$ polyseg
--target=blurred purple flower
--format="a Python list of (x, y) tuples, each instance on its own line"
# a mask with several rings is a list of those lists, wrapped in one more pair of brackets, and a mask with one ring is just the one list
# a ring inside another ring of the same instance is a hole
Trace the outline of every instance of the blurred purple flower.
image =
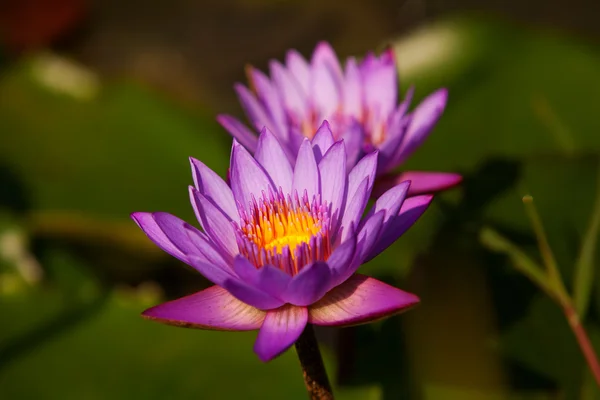
[[(412, 87), (407, 93), (403, 101), (397, 106), (398, 91), (397, 72), (393, 52), (388, 50), (378, 57), (370, 52), (360, 63), (354, 58), (348, 59), (343, 70), (334, 51), (328, 43), (322, 42), (316, 48), (309, 63), (294, 49), (287, 53), (285, 66), (274, 60), (270, 63), (270, 78), (255, 68), (249, 67), (248, 74), (253, 91), (238, 83), (235, 88), (250, 122), (257, 131), (265, 126), (271, 130), (281, 142), (285, 152), (292, 164), (305, 136), (311, 140), (317, 133), (317, 129), (325, 119), (330, 122), (336, 140), (345, 139), (347, 153), (347, 164), (350, 169), (362, 156), (379, 149), (378, 184), (378, 192), (385, 190), (405, 180), (413, 180), (409, 195), (434, 192), (452, 187), (461, 181), (461, 176), (453, 173), (415, 171), (398, 174), (389, 174), (393, 169), (400, 165), (424, 142), (443, 112), (447, 101), (447, 89), (441, 89), (428, 96), (412, 112), (408, 111), (413, 93)], [(233, 117), (221, 114), (217, 119), (239, 142), (252, 152), (256, 151), (258, 143), (256, 133)]]
[(411, 182), (404, 182), (390, 189), (377, 200), (371, 210), (363, 217), (363, 213), (372, 190), (377, 163), (377, 151), (366, 155), (346, 174), (347, 158), (344, 140), (335, 141), (325, 122), (312, 141), (303, 139), (294, 169), (276, 136), (265, 129), (259, 137), (254, 157), (235, 140), (232, 147), (229, 185), (199, 160), (191, 159), (195, 187), (190, 187), (190, 198), (203, 232), (170, 214), (137, 212), (131, 216), (151, 240), (166, 252), (190, 265), (216, 285), (205, 290), (149, 309), (142, 313), (146, 318), (169, 324), (194, 328), (238, 331), (259, 329), (254, 349), (261, 360), (268, 361), (283, 352), (296, 341), (307, 323), (331, 326), (343, 326), (364, 323), (404, 311), (419, 302), (416, 296), (355, 272), (362, 263), (378, 255), (404, 233), (425, 211), (432, 199), (431, 194), (406, 198)]

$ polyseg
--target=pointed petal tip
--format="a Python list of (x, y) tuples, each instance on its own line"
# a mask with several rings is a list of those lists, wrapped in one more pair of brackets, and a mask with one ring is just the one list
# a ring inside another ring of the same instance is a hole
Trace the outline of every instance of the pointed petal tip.
[(370, 277), (359, 274), (355, 274), (339, 286), (332, 290), (322, 299), (309, 308), (309, 322), (317, 325), (345, 327), (372, 322), (404, 312), (416, 306), (420, 301), (419, 297), (412, 293), (406, 292)]

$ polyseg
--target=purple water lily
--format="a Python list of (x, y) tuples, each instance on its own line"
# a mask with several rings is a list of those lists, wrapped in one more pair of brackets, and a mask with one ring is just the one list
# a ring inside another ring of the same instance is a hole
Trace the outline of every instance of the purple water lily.
[[(447, 90), (441, 89), (428, 96), (410, 113), (409, 108), (413, 93), (412, 87), (407, 93), (403, 101), (397, 106), (398, 89), (397, 72), (393, 52), (389, 49), (378, 57), (370, 52), (360, 63), (354, 58), (348, 59), (343, 70), (334, 51), (329, 44), (322, 42), (316, 48), (309, 63), (295, 50), (288, 51), (285, 65), (273, 60), (270, 64), (270, 78), (258, 70), (251, 67), (247, 71), (253, 91), (238, 83), (235, 88), (249, 120), (257, 131), (267, 126), (280, 140), (287, 155), (293, 163), (304, 138), (313, 138), (323, 120), (328, 120), (337, 139), (345, 139), (349, 168), (356, 164), (361, 157), (375, 150), (379, 150), (378, 191), (383, 191), (405, 180), (412, 180), (410, 195), (430, 193), (451, 187), (462, 181), (459, 174), (438, 172), (410, 171), (399, 174), (391, 172), (405, 161), (424, 141), (442, 114), (447, 100)], [(255, 132), (233, 117), (221, 114), (217, 119), (239, 142), (252, 152), (257, 151), (258, 141)]]
[(376, 151), (366, 155), (347, 173), (346, 145), (343, 140), (335, 141), (328, 124), (324, 123), (312, 141), (303, 139), (293, 167), (277, 137), (266, 129), (259, 135), (254, 157), (242, 146), (234, 140), (231, 155), (229, 184), (200, 161), (191, 158), (195, 186), (190, 188), (191, 202), (203, 231), (167, 213), (133, 213), (132, 217), (151, 240), (165, 251), (194, 268), (216, 285), (205, 290), (146, 310), (143, 316), (164, 323), (193, 328), (240, 331), (259, 330), (254, 349), (261, 360), (268, 361), (283, 352), (295, 342), (307, 324), (334, 326), (354, 325), (382, 318), (406, 310), (419, 302), (416, 296), (355, 272), (362, 263), (373, 258), (400, 237), (425, 211), (432, 199), (429, 194), (406, 199), (411, 182), (404, 182), (390, 189), (377, 199), (371, 210), (363, 217), (365, 207), (372, 191), (378, 156)]

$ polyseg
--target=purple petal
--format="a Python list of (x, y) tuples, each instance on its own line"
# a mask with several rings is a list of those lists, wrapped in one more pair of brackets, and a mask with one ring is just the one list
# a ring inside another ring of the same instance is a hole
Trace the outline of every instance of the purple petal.
[(271, 75), (278, 89), (280, 97), (293, 120), (297, 124), (301, 123), (304, 119), (308, 112), (307, 93), (304, 92), (301, 86), (297, 81), (295, 76), (291, 75), (278, 61), (272, 61), (270, 64)]
[(190, 157), (195, 185), (199, 192), (212, 201), (217, 207), (221, 209), (228, 218), (235, 221), (239, 219), (239, 217), (233, 194), (230, 188), (221, 177), (200, 161)]
[(343, 78), (343, 74), (338, 58), (333, 49), (329, 43), (323, 41), (318, 44), (315, 49), (312, 56), (311, 61), (311, 65), (321, 64), (325, 65), (329, 68), (332, 73), (333, 78), (334, 78), (339, 86), (341, 83)]
[(291, 193), (293, 175), (292, 168), (287, 156), (276, 137), (265, 127), (261, 133), (255, 155), (255, 159), (260, 163), (271, 178), (276, 188), (282, 187), (283, 193)]
[(225, 280), (221, 286), (223, 287), (239, 300), (245, 303), (262, 310), (268, 310), (275, 309), (283, 305), (285, 302), (277, 298), (238, 279), (233, 278)]
[(332, 273), (332, 278), (328, 290), (338, 285), (347, 279), (349, 275), (346, 275), (346, 271), (352, 267), (357, 251), (360, 250), (357, 246), (357, 237), (352, 229), (352, 233), (349, 237), (349, 239), (339, 245), (333, 252), (328, 259), (327, 262)]
[(310, 200), (315, 195), (319, 194), (320, 190), (319, 172), (311, 145), (309, 140), (305, 138), (299, 150), (294, 171), (292, 191), (297, 191), (301, 197), (306, 189)]
[(308, 93), (309, 90), (310, 72), (309, 66), (307, 62), (301, 54), (294, 50), (289, 50), (286, 56), (286, 65), (290, 73), (295, 77), (297, 81), (304, 93)]
[(408, 193), (411, 186), (411, 181), (404, 181), (393, 187), (380, 196), (376, 201), (373, 207), (369, 212), (369, 216), (381, 211), (385, 211), (384, 224), (397, 215)]
[[(202, 233), (178, 218), (165, 213), (139, 213), (133, 213), (132, 217), (150, 239), (158, 245), (163, 250), (191, 266), (212, 282), (216, 284), (222, 284), (225, 280), (238, 278), (223, 260), (218, 258), (205, 256), (205, 252), (214, 256), (213, 249), (209, 243), (202, 239)], [(189, 235), (188, 232), (194, 232), (194, 235)], [(212, 263), (213, 258), (217, 261)]]
[(324, 120), (320, 127), (318, 129), (315, 135), (312, 139), (311, 142), (317, 163), (321, 160), (323, 156), (329, 149), (333, 144), (334, 140), (330, 125), (328, 121)]
[(339, 230), (334, 239), (336, 243), (344, 242), (352, 231), (351, 227), (356, 227), (363, 213), (369, 197), (368, 188), (369, 185), (368, 178), (364, 178), (352, 197), (348, 197), (346, 206), (342, 218)]
[(317, 113), (317, 118), (322, 119), (331, 118), (339, 107), (341, 99), (340, 86), (340, 81), (339, 77), (334, 77), (335, 73), (327, 63), (321, 62), (313, 62), (311, 66), (311, 79), (310, 84), (311, 102)]
[(285, 110), (282, 106), (282, 102), (278, 92), (270, 80), (260, 71), (250, 66), (247, 70), (250, 81), (259, 98), (265, 106), (266, 110), (274, 124), (275, 132), (287, 137), (285, 114)]
[(362, 78), (357, 64), (355, 58), (349, 58), (346, 63), (345, 76), (345, 80), (343, 96), (343, 105), (345, 114), (353, 117), (358, 120), (362, 119), (364, 111), (362, 85)]
[(231, 186), (235, 200), (245, 209), (252, 201), (252, 195), (256, 198), (261, 198), (264, 190), (267, 194), (270, 190), (276, 190), (270, 178), (263, 168), (243, 147), (234, 142), (232, 150), (231, 160), (230, 175)]
[(163, 323), (182, 327), (213, 330), (238, 331), (255, 330), (260, 328), (266, 316), (266, 312), (248, 305), (238, 300), (221, 287), (213, 286), (202, 291), (179, 299), (167, 302), (145, 310), (141, 315), (147, 319)]
[(441, 116), (445, 108), (448, 95), (447, 89), (440, 89), (427, 97), (417, 107), (412, 114), (411, 121), (405, 136), (404, 141), (400, 149), (397, 157), (394, 161), (394, 165), (401, 164), (421, 145), (433, 128)]
[(420, 196), (410, 197), (405, 200), (397, 216), (389, 220), (385, 229), (378, 241), (368, 255), (365, 262), (369, 261), (388, 247), (410, 228), (426, 210), (433, 199), (433, 195), (422, 195)]
[(341, 285), (331, 291), (322, 299), (310, 307), (308, 321), (316, 325), (333, 326), (348, 326), (361, 324), (374, 321), (406, 311), (419, 303), (419, 298), (415, 295), (393, 287), (375, 279), (359, 274), (355, 274)]
[[(182, 245), (178, 246), (174, 244), (171, 240), (163, 231), (154, 218), (153, 213), (141, 212), (136, 212), (130, 215), (136, 223), (149, 238), (160, 248), (164, 251), (184, 262), (186, 262), (186, 253), (182, 248), (189, 251), (189, 247), (186, 245), (188, 240), (184, 240)], [(181, 224), (186, 223), (178, 219), (177, 217), (171, 216), (173, 218), (179, 220)]]
[(352, 168), (363, 154), (363, 145), (365, 141), (365, 133), (363, 125), (358, 120), (353, 120), (346, 125), (345, 129), (341, 131), (340, 139), (343, 139), (345, 144), (347, 156), (347, 168)]
[(254, 95), (248, 88), (241, 84), (236, 84), (234, 88), (237, 94), (241, 104), (249, 120), (258, 132), (259, 131), (266, 126), (273, 131), (276, 127), (271, 119), (271, 118), (264, 106), (258, 101)]
[(260, 329), (254, 347), (254, 351), (263, 362), (269, 361), (282, 353), (295, 343), (303, 331), (306, 325), (308, 317), (308, 310), (304, 307), (299, 307), (287, 305), (279, 309), (268, 312)]
[(220, 267), (220, 268), (231, 271), (233, 263), (233, 257), (217, 248), (217, 245), (211, 242), (209, 238), (205, 234), (194, 227), (186, 224), (184, 228), (188, 237), (197, 248), (198, 250), (204, 258), (200, 257), (203, 262)]
[(360, 66), (366, 106), (369, 111), (378, 110), (381, 116), (389, 115), (395, 107), (397, 102), (397, 69), (396, 71), (394, 56), (391, 50), (387, 50), (378, 58), (368, 55)]
[(346, 183), (347, 179), (346, 170), (346, 155), (344, 141), (338, 141), (327, 152), (319, 163), (318, 167), (321, 179), (321, 195), (322, 201), (330, 204), (330, 222), (331, 230), (335, 232), (338, 228), (338, 223), (342, 217), (344, 205), (344, 201), (346, 197)]
[(255, 133), (254, 133), (238, 120), (231, 116), (222, 114), (217, 116), (217, 121), (237, 140), (245, 147), (250, 151), (253, 152), (256, 150), (257, 142), (257, 138)]
[(234, 261), (234, 267), (235, 271), (241, 280), (257, 289), (269, 294), (276, 298), (282, 298), (291, 280), (291, 276), (279, 269), (271, 265), (265, 265), (259, 268), (250, 263), (246, 258), (238, 255)]
[(235, 232), (234, 228), (229, 217), (224, 214), (212, 201), (208, 199), (193, 187), (190, 187), (190, 198), (202, 227), (213, 242), (217, 244), (225, 255), (234, 256), (239, 253)]
[(378, 177), (373, 192), (373, 196), (378, 196), (385, 191), (401, 182), (410, 180), (411, 184), (409, 189), (408, 196), (414, 196), (422, 194), (431, 194), (452, 188), (462, 182), (462, 176), (455, 173), (416, 171), (405, 171), (398, 174), (390, 174)]
[(334, 286), (336, 286), (347, 280), (352, 275), (353, 275), (360, 266), (366, 255), (377, 241), (382, 231), (384, 212), (380, 211), (367, 219), (364, 225), (353, 239), (356, 243), (356, 251), (352, 260), (350, 260), (342, 267), (338, 269), (334, 281), (333, 279)]
[(285, 301), (296, 306), (307, 306), (319, 300), (330, 289), (331, 272), (327, 263), (323, 262), (316, 262), (311, 265), (305, 266), (297, 275), (293, 277), (289, 285), (285, 294)]
[(357, 241), (360, 250), (355, 261), (355, 267), (358, 268), (367, 255), (376, 243), (377, 243), (384, 228), (384, 222), (387, 217), (385, 211), (382, 210), (375, 213), (366, 219), (364, 224), (358, 232)]
[[(368, 178), (368, 183), (367, 192), (370, 194), (375, 178), (377, 167), (378, 152), (375, 151), (363, 157), (351, 170), (348, 176), (348, 184), (347, 195), (350, 200), (356, 193), (356, 191), (365, 178)], [(347, 147), (345, 151), (349, 151)]]

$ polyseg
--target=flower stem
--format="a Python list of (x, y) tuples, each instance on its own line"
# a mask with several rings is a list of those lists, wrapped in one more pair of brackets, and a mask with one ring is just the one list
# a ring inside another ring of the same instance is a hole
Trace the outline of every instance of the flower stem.
[(333, 400), (334, 398), (327, 374), (312, 325), (307, 324), (303, 332), (295, 344), (296, 349), (300, 362), (302, 368), (305, 385), (311, 400)]
[(570, 302), (563, 305), (564, 312), (570, 326), (575, 336), (592, 374), (598, 386), (600, 387), (600, 366), (594, 349), (589, 338), (573, 305)]

